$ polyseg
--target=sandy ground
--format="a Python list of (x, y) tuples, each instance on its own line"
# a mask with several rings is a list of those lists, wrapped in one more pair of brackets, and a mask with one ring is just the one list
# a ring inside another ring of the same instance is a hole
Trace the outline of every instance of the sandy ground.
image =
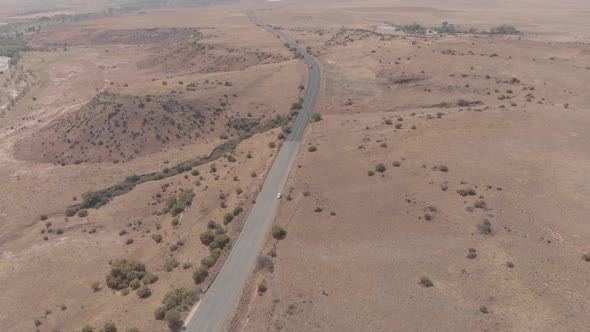
[[(586, 221), (590, 184), (587, 178), (590, 142), (585, 132), (590, 122), (585, 84), (590, 78), (587, 22), (565, 15), (582, 7), (582, 2), (559, 6), (542, 4), (516, 19), (514, 9), (533, 5), (527, 1), (476, 6), (419, 2), (411, 7), (387, 3), (331, 2), (300, 7), (286, 6), (259, 13), (263, 21), (284, 27), (285, 32), (311, 48), (322, 67), (323, 86), (318, 110), (324, 119), (309, 126), (296, 168), (287, 185), (293, 200), (283, 200), (276, 222), (288, 231), (285, 241), (269, 240), (263, 254), (275, 249), (274, 272), (260, 271), (253, 276), (232, 326), (231, 331), (449, 331), (584, 331), (590, 323), (586, 313), (590, 305), (587, 270), (590, 266), (581, 256), (590, 251), (586, 239), (590, 234)], [(527, 32), (523, 39), (462, 36), (388, 38), (354, 29), (361, 28), (376, 32), (373, 27), (386, 22), (437, 24), (444, 21), (480, 27), (507, 23)], [(488, 220), (492, 235), (481, 234), (477, 226)], [(435, 286), (427, 288), (419, 284), (421, 276), (429, 277)], [(263, 279), (269, 290), (260, 296), (255, 289)], [(476, 195), (463, 197), (456, 191), (472, 188)], [(378, 162), (386, 165), (383, 174), (374, 170)], [(469, 248), (476, 249), (476, 258), (467, 258)], [(460, 99), (475, 103), (465, 106), (456, 105)], [(307, 145), (318, 147), (316, 152), (308, 152)]]

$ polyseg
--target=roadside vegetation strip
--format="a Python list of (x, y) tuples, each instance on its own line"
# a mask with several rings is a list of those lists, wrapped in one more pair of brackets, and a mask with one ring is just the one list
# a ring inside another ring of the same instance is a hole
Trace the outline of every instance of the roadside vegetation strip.
[(289, 115), (278, 115), (262, 124), (254, 132), (242, 134), (239, 138), (230, 140), (219, 145), (206, 157), (184, 161), (170, 168), (166, 167), (161, 172), (155, 172), (139, 175), (133, 175), (129, 176), (122, 182), (108, 188), (91, 191), (82, 194), (82, 203), (67, 207), (65, 213), (67, 217), (73, 216), (81, 210), (86, 209), (93, 208), (97, 209), (105, 205), (115, 197), (123, 195), (134, 189), (136, 185), (151, 181), (156, 181), (178, 175), (185, 172), (190, 171), (195, 167), (203, 165), (218, 159), (229, 153), (233, 152), (239, 143), (257, 133), (262, 133), (280, 127), (286, 127), (297, 113), (292, 111)]

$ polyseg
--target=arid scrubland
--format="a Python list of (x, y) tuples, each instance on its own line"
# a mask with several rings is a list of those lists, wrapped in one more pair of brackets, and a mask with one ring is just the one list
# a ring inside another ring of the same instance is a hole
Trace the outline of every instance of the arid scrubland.
[(68, 331), (137, 328), (144, 331), (178, 328), (225, 256), (256, 197), (256, 193), (294, 115), (306, 81), (304, 67), (278, 40), (249, 22), (245, 7), (217, 7), (153, 11), (139, 15), (105, 16), (46, 26), (24, 34), (29, 49), (21, 52), (19, 62), (0, 78), (4, 88), (0, 94), (2, 111), (0, 138), (2, 191), (0, 205), (2, 257), (0, 276), (4, 297), (0, 319), (4, 330)]
[(407, 1), (317, 1), (297, 0), (229, 4), (205, 7), (110, 11), (104, 1), (85, 6), (64, 2), (35, 14), (30, 6), (5, 5), (0, 12), (0, 23), (55, 17), (40, 25), (18, 25), (23, 35), (2, 35), (0, 52), (19, 50), (15, 66), (0, 76), (0, 291), (0, 326), (7, 331), (114, 331), (164, 331), (177, 328), (206, 289), (232, 245), (306, 91), (307, 68), (295, 51), (248, 19), (249, 12), (294, 39), (316, 57), (321, 69), (320, 95), (281, 200), (276, 220), (229, 330), (236, 331), (377, 331), (455, 330), (582, 331), (588, 326), (590, 250), (587, 217), (590, 211), (589, 93), (590, 71), (590, 13), (584, 1), (552, 3), (524, 0), (508, 2)]
[[(270, 238), (261, 256), (273, 258), (272, 271), (261, 267), (246, 291), (231, 330), (240, 331), (360, 331), (472, 330), (583, 331), (590, 323), (584, 309), (589, 306), (588, 279), (588, 215), (590, 142), (585, 132), (590, 123), (587, 84), (590, 80), (590, 32), (583, 2), (556, 5), (523, 1), (472, 6), (451, 1), (414, 4), (335, 2), (288, 6), (258, 12), (259, 18), (295, 38), (318, 58), (322, 72), (321, 100), (316, 109), (323, 118), (309, 127), (293, 173), (287, 184), (290, 199), (283, 202), (275, 223), (285, 231), (282, 239)], [(426, 27), (424, 34), (380, 29), (381, 25), (404, 27), (414, 23)], [(426, 32), (452, 24), (465, 33)], [(504, 31), (503, 25), (515, 27), (522, 34), (489, 34), (489, 30)]]

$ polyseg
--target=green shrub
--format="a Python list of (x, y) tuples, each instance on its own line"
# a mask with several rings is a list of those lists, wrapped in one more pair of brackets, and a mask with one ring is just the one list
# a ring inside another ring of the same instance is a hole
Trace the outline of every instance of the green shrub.
[(430, 278), (426, 276), (422, 276), (420, 279), (419, 283), (424, 286), (428, 288), (434, 286), (434, 285)]
[(93, 281), (91, 285), (91, 289), (95, 292), (98, 292), (96, 291), (100, 290), (100, 283), (97, 281)]
[(179, 266), (179, 262), (174, 259), (170, 259), (172, 260), (167, 260), (164, 265), (164, 269), (168, 272), (170, 272), (175, 268)]
[(209, 268), (210, 268), (215, 265), (216, 261), (217, 261), (217, 257), (212, 256), (208, 256), (201, 259), (201, 264), (206, 267)]
[(488, 210), (487, 203), (483, 200), (476, 200), (478, 201), (474, 202), (474, 207), (477, 208), (482, 209), (487, 211)]
[(275, 239), (280, 240), (284, 239), (286, 237), (287, 233), (287, 231), (280, 226), (278, 225), (274, 225), (272, 228), (272, 235)]
[(461, 107), (465, 107), (470, 106), (471, 103), (468, 101), (463, 99), (459, 99), (457, 102), (457, 105)]
[(228, 224), (233, 220), (234, 216), (232, 213), (227, 213), (224, 215), (224, 219), (223, 221), (224, 225), (227, 225)]
[(85, 325), (82, 329), (81, 332), (92, 332), (94, 331), (93, 327), (89, 325)]
[(322, 118), (321, 114), (317, 112), (313, 112), (311, 116), (311, 119), (313, 122), (317, 122), (322, 120)]
[(43, 221), (47, 220), (48, 219), (47, 215), (44, 215), (44, 214), (40, 216), (40, 220)]
[(225, 234), (218, 234), (220, 235), (216, 235), (214, 240), (209, 244), (209, 248), (212, 250), (217, 248), (222, 249), (230, 242), (230, 237)]
[(400, 123), (396, 123), (395, 127), (396, 129), (400, 129), (404, 126)]
[(371, 170), (368, 171), (368, 176), (374, 176), (375, 172)]
[(465, 197), (466, 196), (475, 196), (477, 194), (475, 190), (470, 188), (466, 188), (468, 189), (463, 189), (457, 190), (457, 193), (461, 196)]
[(184, 311), (189, 310), (192, 306), (198, 299), (198, 294), (195, 292), (185, 288), (176, 288), (166, 294), (162, 302), (164, 305), (164, 309), (167, 310), (175, 309), (181, 312)]
[(83, 218), (88, 216), (88, 210), (84, 209), (78, 211), (78, 217)]
[(77, 211), (75, 210), (77, 209), (71, 208), (67, 208), (65, 212), (65, 214), (67, 217), (71, 217), (75, 215)]
[(206, 279), (208, 275), (207, 267), (203, 266), (199, 266), (194, 272), (193, 275), (193, 279), (195, 283), (199, 284), (206, 280)]
[(134, 279), (130, 282), (129, 283), (129, 287), (134, 290), (139, 288), (141, 285), (141, 283), (139, 279)]
[(493, 232), (491, 227), (491, 223), (489, 220), (485, 219), (482, 222), (477, 225), (477, 228), (480, 234), (487, 235), (493, 235)]
[(261, 282), (259, 283), (257, 288), (259, 293), (265, 293), (267, 290), (266, 282), (265, 280), (261, 280), (263, 281), (259, 281)]
[(142, 279), (142, 283), (145, 285), (152, 284), (158, 281), (159, 279), (159, 277), (153, 274), (149, 273), (147, 273)]
[(108, 322), (106, 323), (105, 323), (103, 328), (104, 332), (117, 332), (117, 328), (114, 322)]
[(584, 254), (583, 256), (582, 254), (582, 259), (587, 262), (590, 262), (590, 254)]
[(485, 314), (489, 313), (489, 312), (488, 308), (484, 305), (485, 306), (480, 306), (480, 309), (479, 309), (481, 313)]
[(145, 286), (140, 287), (137, 291), (137, 295), (141, 298), (146, 298), (150, 296), (151, 296), (152, 293), (149, 287), (144, 285)]
[(402, 164), (398, 161), (394, 161), (392, 164), (392, 166), (396, 167), (400, 167), (401, 165)]
[(167, 311), (165, 307), (158, 307), (154, 312), (154, 316), (156, 320), (164, 320), (165, 315), (166, 311)]
[(386, 171), (386, 166), (382, 163), (380, 163), (376, 165), (375, 168), (376, 171), (382, 173)]
[(211, 256), (216, 258), (217, 259), (221, 256), (222, 250), (223, 249), (217, 248), (210, 250), (211, 254)]
[(164, 207), (162, 211), (163, 214), (171, 213), (174, 218), (184, 211), (187, 206), (191, 205), (195, 194), (192, 189), (183, 190), (183, 191), (177, 195), (173, 195), (168, 198), (165, 202)]
[(299, 100), (301, 101), (292, 104), (291, 106), (291, 110), (298, 110), (302, 109), (302, 100)]
[(171, 309), (171, 310), (166, 311), (164, 320), (168, 323), (168, 327), (173, 331), (177, 331), (181, 329), (183, 325), (183, 321), (182, 321), (180, 313), (175, 309)]
[(309, 146), (308, 149), (309, 152), (313, 152), (317, 151), (317, 147), (312, 145), (313, 146)]
[(111, 265), (111, 270), (106, 277), (106, 282), (108, 287), (115, 290), (120, 290), (129, 287), (131, 282), (135, 279), (141, 280), (147, 273), (146, 269), (144, 264), (134, 261), (128, 261), (125, 259), (118, 259), (113, 261)]
[(439, 165), (438, 167), (439, 171), (444, 172), (448, 172), (449, 170), (447, 166), (445, 165)]
[(243, 210), (243, 208), (239, 206), (235, 208), (234, 207), (233, 214), (235, 216), (236, 216), (240, 214)]
[(202, 243), (203, 244), (207, 246), (212, 243), (215, 239), (215, 233), (210, 229), (207, 230), (200, 234), (200, 239)]
[(162, 235), (160, 234), (154, 234), (153, 233), (152, 238), (156, 243), (161, 243), (163, 239)]

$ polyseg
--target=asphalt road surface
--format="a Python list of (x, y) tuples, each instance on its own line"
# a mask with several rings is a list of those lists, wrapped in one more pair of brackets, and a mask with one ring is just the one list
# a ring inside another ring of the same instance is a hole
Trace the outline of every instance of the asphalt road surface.
[(266, 239), (270, 232), (273, 220), (280, 201), (277, 196), (284, 186), (296, 155), (306, 126), (309, 121), (318, 93), (320, 76), (319, 69), (313, 57), (291, 39), (269, 26), (264, 25), (252, 15), (249, 16), (252, 22), (274, 34), (292, 47), (296, 48), (303, 56), (309, 70), (309, 79), (302, 107), (291, 128), (291, 132), (287, 137), (280, 150), (274, 162), (252, 209), (245, 222), (236, 242), (232, 246), (231, 251), (216, 277), (213, 283), (204, 296), (196, 312), (187, 325), (187, 331), (194, 332), (216, 332), (223, 331), (230, 322), (234, 315), (245, 285), (256, 265), (257, 259)]

